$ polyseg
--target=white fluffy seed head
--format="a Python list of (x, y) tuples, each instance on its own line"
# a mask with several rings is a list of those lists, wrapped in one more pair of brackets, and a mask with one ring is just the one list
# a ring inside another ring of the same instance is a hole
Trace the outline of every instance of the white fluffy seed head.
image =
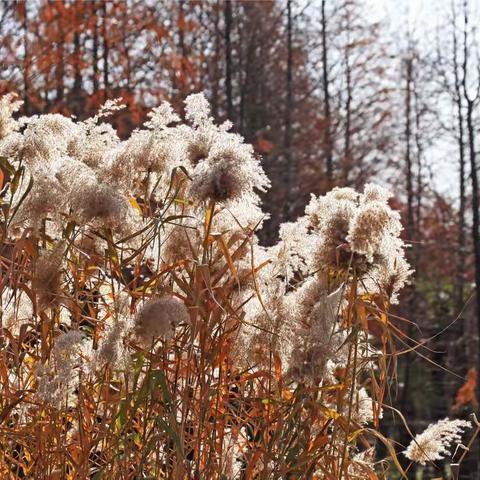
[(443, 458), (450, 453), (450, 447), (456, 443), (460, 443), (461, 439), (461, 435), (465, 429), (471, 428), (470, 422), (462, 420), (451, 420), (446, 418), (434, 424), (430, 424), (425, 431), (420, 434), (416, 435), (407, 448), (404, 453), (407, 458), (412, 461), (424, 465), (428, 462), (439, 460)]
[(35, 270), (32, 282), (32, 288), (37, 294), (37, 301), (40, 308), (52, 307), (58, 305), (62, 296), (62, 289), (61, 291), (63, 270), (62, 267), (62, 261), (65, 245), (60, 241), (52, 250), (43, 252), (39, 256), (35, 263)]
[(379, 252), (383, 239), (387, 236), (393, 236), (398, 237), (402, 228), (399, 213), (393, 210), (385, 203), (378, 201), (372, 201), (360, 206), (351, 220), (347, 240), (349, 241), (352, 251), (365, 255), (370, 262), (374, 255)]
[(135, 320), (135, 333), (140, 342), (146, 346), (151, 345), (154, 340), (159, 338), (168, 339), (172, 337), (177, 326), (188, 324), (190, 321), (188, 310), (184, 303), (175, 297), (166, 295), (157, 299), (149, 300), (138, 313)]
[(10, 93), (3, 96), (0, 100), (0, 140), (4, 139), (18, 128), (18, 123), (12, 118), (12, 114), (20, 109), (23, 102), (21, 100), (17, 100), (17, 96), (13, 93)]
[(210, 106), (203, 93), (199, 93), (195, 94), (192, 94), (187, 97), (185, 101), (185, 118), (197, 126), (201, 125), (210, 120), (209, 116), (210, 114)]

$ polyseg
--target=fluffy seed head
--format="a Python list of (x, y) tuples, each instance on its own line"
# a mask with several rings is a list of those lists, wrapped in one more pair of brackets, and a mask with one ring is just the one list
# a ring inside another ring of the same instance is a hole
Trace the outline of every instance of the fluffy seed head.
[(62, 259), (64, 248), (64, 244), (60, 242), (50, 251), (45, 252), (40, 255), (36, 262), (34, 275), (32, 283), (33, 290), (37, 293), (37, 300), (39, 308), (46, 308), (58, 305), (61, 293), (62, 277)]
[(65, 208), (65, 190), (61, 184), (52, 176), (50, 172), (42, 171), (38, 171), (23, 179), (22, 184), (15, 198), (21, 199), (26, 192), (29, 185), (30, 178), (34, 177), (31, 189), (21, 203), (13, 218), (13, 224), (18, 225), (31, 226), (35, 231), (42, 225), (42, 221), (48, 218), (53, 219), (57, 219), (58, 214)]
[(264, 172), (259, 163), (252, 155), (251, 147), (241, 143), (238, 137), (225, 133), (227, 137), (216, 144), (212, 146), (208, 159), (199, 163), (194, 170), (192, 176), (193, 181), (190, 190), (191, 197), (198, 201), (204, 201), (210, 199), (220, 203), (237, 200), (245, 196), (252, 195), (254, 190), (264, 191), (269, 184)]
[(401, 226), (399, 213), (393, 210), (387, 205), (378, 201), (371, 201), (359, 207), (351, 223), (349, 230), (349, 234), (347, 238), (350, 243), (351, 248), (354, 252), (366, 255), (367, 259), (371, 261), (375, 253), (377, 253), (384, 237), (387, 235), (393, 235), (398, 236), (401, 230)]
[(17, 122), (12, 118), (12, 114), (20, 109), (23, 102), (17, 99), (16, 94), (10, 93), (3, 96), (0, 100), (0, 140), (7, 136), (11, 133), (16, 130), (17, 126)]
[(326, 296), (322, 282), (315, 279), (305, 284), (300, 290), (291, 294), (292, 308), (295, 325), (293, 331), (293, 346), (288, 365), (288, 376), (293, 380), (316, 384), (322, 379), (327, 361), (335, 356), (339, 357), (339, 350), (344, 340), (343, 334), (338, 329), (337, 320), (343, 289), (341, 288)]
[(461, 435), (464, 430), (471, 427), (470, 422), (462, 420), (450, 420), (446, 418), (434, 424), (430, 424), (423, 433), (416, 435), (415, 439), (411, 441), (404, 453), (407, 458), (414, 462), (424, 465), (428, 462), (442, 459), (450, 453), (449, 447), (453, 444), (461, 442)]
[(206, 163), (201, 166), (202, 168), (197, 170), (197, 174), (192, 185), (190, 192), (192, 197), (200, 201), (206, 201), (210, 199), (218, 203), (238, 198), (242, 193), (242, 179), (238, 170), (233, 169), (227, 162), (214, 165)]
[(128, 368), (129, 358), (128, 349), (126, 346), (125, 340), (130, 334), (134, 326), (133, 321), (129, 309), (129, 301), (128, 297), (123, 295), (118, 297), (114, 303), (114, 315), (106, 325), (94, 356), (95, 365), (92, 366), (95, 370), (100, 371), (107, 365), (114, 369), (121, 370)]
[(151, 112), (148, 113), (149, 120), (145, 124), (146, 127), (152, 130), (156, 130), (158, 131), (162, 130), (170, 124), (179, 121), (180, 117), (176, 114), (171, 106), (168, 102), (163, 102), (160, 106), (153, 108)]
[(44, 168), (60, 157), (65, 157), (68, 153), (69, 146), (77, 136), (79, 132), (79, 127), (71, 119), (59, 114), (47, 114), (37, 117), (31, 117), (26, 122), (26, 128), (24, 132), (23, 157), (26, 163), (35, 168), (38, 167)]
[(176, 327), (182, 324), (188, 324), (190, 321), (188, 310), (184, 303), (176, 298), (171, 296), (163, 296), (163, 297), (149, 301), (138, 313), (135, 320), (135, 332), (139, 340), (146, 346), (150, 345), (154, 339), (161, 337), (167, 339), (172, 337)]
[(206, 160), (209, 154), (210, 149), (212, 140), (206, 132), (197, 131), (192, 137), (188, 143), (187, 150), (188, 157), (192, 165), (196, 165), (202, 161)]
[(210, 106), (203, 93), (196, 94), (192, 94), (187, 97), (185, 101), (185, 115), (187, 119), (197, 126), (203, 124), (209, 120), (210, 110)]

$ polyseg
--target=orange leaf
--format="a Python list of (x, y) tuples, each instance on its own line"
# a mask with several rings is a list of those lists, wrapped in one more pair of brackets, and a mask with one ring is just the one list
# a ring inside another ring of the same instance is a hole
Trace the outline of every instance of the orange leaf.
[(257, 150), (262, 153), (269, 153), (273, 150), (274, 144), (262, 137), (261, 137), (257, 140), (256, 144)]
[(475, 407), (479, 404), (476, 397), (477, 375), (477, 370), (473, 367), (469, 369), (467, 375), (467, 379), (464, 385), (458, 390), (455, 403), (452, 408), (453, 411), (458, 410), (461, 406), (465, 406), (469, 404)]

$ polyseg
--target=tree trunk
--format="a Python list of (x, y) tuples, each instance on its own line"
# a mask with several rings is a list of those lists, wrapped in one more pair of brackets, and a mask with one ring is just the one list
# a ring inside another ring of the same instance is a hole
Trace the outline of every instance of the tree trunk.
[[(476, 304), (477, 326), (477, 372), (480, 372), (480, 236), (479, 227), (480, 223), (479, 208), (478, 183), (478, 177), (476, 161), (475, 142), (474, 144), (475, 132), (473, 121), (473, 109), (474, 105), (472, 101), (467, 100), (467, 122), (470, 168), (471, 172), (472, 196), (472, 237), (474, 248), (475, 278), (475, 290)], [(477, 384), (477, 398), (480, 398), (480, 381)], [(480, 469), (480, 456), (477, 460), (477, 469)]]
[(62, 7), (57, 14), (57, 22), (58, 36), (56, 48), (56, 102), (60, 104), (60, 108), (62, 108), (61, 104), (64, 98), (64, 46), (65, 36), (63, 28), (63, 20), (61, 17), (61, 12), (63, 11), (63, 0), (61, 0), (60, 3)]
[(344, 150), (342, 172), (342, 184), (347, 187), (349, 180), (348, 178), (350, 169), (353, 164), (351, 152), (351, 115), (352, 93), (351, 75), (350, 54), (350, 30), (351, 26), (350, 17), (349, 5), (346, 5), (346, 29), (347, 41), (345, 49), (345, 66), (346, 88), (346, 94), (347, 96), (345, 106), (345, 121), (344, 144)]
[(411, 214), (413, 217), (413, 228), (415, 244), (413, 248), (414, 252), (414, 258), (413, 267), (417, 272), (419, 269), (420, 261), (422, 253), (422, 205), (424, 185), (422, 175), (423, 165), (422, 161), (423, 153), (423, 147), (421, 135), (422, 129), (421, 121), (422, 113), (419, 96), (418, 89), (414, 81), (413, 86), (413, 94), (415, 102), (415, 131), (416, 163), (416, 175), (415, 196), (415, 208)]
[[(466, 165), (465, 152), (464, 113), (464, 108), (461, 89), (462, 85), (460, 78), (458, 54), (458, 41), (456, 31), (456, 15), (455, 12), (452, 23), (453, 35), (453, 64), (455, 105), (457, 112), (458, 143), (459, 165), (459, 193), (460, 199), (458, 215), (458, 238), (457, 261), (455, 289), (455, 314), (460, 315), (464, 307), (465, 291), (465, 278), (467, 249), (466, 240), (466, 227), (465, 222), (466, 200), (466, 188), (465, 169)], [(465, 339), (465, 354), (467, 359), (474, 359), (474, 353), (475, 345), (473, 344), (472, 327), (471, 323), (467, 317), (458, 327), (464, 329), (463, 335)], [(453, 351), (452, 359), (450, 363), (453, 363), (455, 355)], [(465, 326), (465, 321), (468, 322)]]
[[(453, 29), (453, 58), (455, 89), (455, 100), (457, 112), (458, 132), (459, 170), (459, 184), (460, 202), (458, 216), (458, 257), (457, 268), (456, 291), (456, 310), (458, 314), (463, 308), (464, 302), (466, 251), (465, 214), (466, 204), (465, 181), (465, 151), (463, 105), (461, 90), (461, 83), (459, 75), (458, 54), (458, 43), (454, 22)], [(467, 358), (471, 358), (471, 356), (467, 354)]]
[(27, 2), (23, 2), (23, 20), (22, 24), (23, 30), (23, 44), (24, 48), (23, 65), (23, 84), (24, 90), (23, 99), (24, 103), (23, 107), (26, 115), (30, 114), (29, 84), (30, 67), (28, 36), (28, 17)]
[(92, 62), (93, 76), (92, 80), (93, 86), (93, 93), (95, 94), (99, 89), (99, 68), (98, 64), (99, 58), (99, 43), (98, 20), (98, 14), (97, 16), (98, 7), (96, 2), (93, 2), (92, 4), (94, 19), (93, 37), (92, 58)]
[(292, 218), (293, 208), (293, 190), (295, 183), (295, 166), (293, 162), (292, 151), (292, 121), (293, 99), (293, 66), (292, 43), (292, 23), (291, 0), (287, 0), (287, 61), (286, 84), (285, 122), (284, 138), (285, 180), (286, 197), (284, 207), (284, 220), (289, 222)]
[(411, 108), (412, 86), (413, 60), (410, 56), (406, 61), (406, 87), (405, 110), (405, 131), (406, 151), (405, 155), (406, 175), (407, 205), (407, 227), (406, 231), (409, 242), (413, 239), (414, 227), (414, 215), (413, 204), (414, 200), (413, 183), (412, 163), (411, 154), (411, 137), (412, 133), (411, 124)]
[[(406, 230), (407, 242), (411, 242), (414, 237), (414, 202), (413, 179), (411, 148), (412, 127), (411, 122), (411, 105), (412, 95), (413, 63), (412, 52), (409, 50), (408, 57), (405, 62), (405, 132), (405, 141), (406, 147), (405, 156), (406, 178), (407, 204), (407, 221)], [(412, 355), (406, 353), (403, 360), (404, 362), (403, 388), (400, 403), (400, 411), (407, 412), (408, 396), (410, 392), (411, 369)], [(414, 310), (414, 293), (413, 288), (409, 288), (407, 302), (407, 319), (413, 320), (411, 317)], [(411, 338), (412, 334), (412, 326), (410, 322), (407, 327), (407, 336)], [(414, 264), (414, 256), (411, 252), (410, 257), (410, 263)]]
[(213, 65), (213, 78), (211, 79), (212, 87), (212, 113), (214, 118), (218, 118), (219, 108), (219, 89), (220, 73), (219, 69), (221, 45), (220, 17), (220, 12), (218, 8), (214, 8), (213, 12), (215, 16), (214, 25), (214, 35), (215, 55)]
[(126, 2), (123, 8), (123, 18), (122, 39), (123, 53), (125, 60), (125, 70), (124, 75), (126, 83), (126, 91), (130, 92), (132, 85), (131, 86), (132, 81), (131, 62), (130, 48), (128, 44), (129, 28), (129, 18), (133, 12), (128, 10), (128, 2)]
[(185, 18), (184, 5), (184, 0), (180, 0), (178, 10), (178, 33), (180, 52), (180, 73), (179, 77), (175, 76), (175, 78), (179, 78), (179, 90), (181, 98), (185, 98), (188, 92), (187, 81), (187, 71), (185, 67), (187, 59), (187, 49), (185, 44), (184, 31), (184, 23)]
[(326, 164), (327, 190), (331, 189), (333, 185), (333, 148), (331, 136), (331, 115), (330, 104), (329, 81), (328, 71), (327, 38), (327, 22), (325, 9), (326, 5), (326, 0), (322, 0), (321, 9), (322, 41), (322, 53), (323, 75), (324, 110), (324, 124), (323, 146)]
[(109, 45), (107, 37), (107, 1), (102, 1), (102, 25), (103, 47), (103, 73), (104, 93), (104, 97), (106, 101), (108, 97), (109, 83), (109, 64), (108, 60), (109, 54)]
[(81, 45), (80, 41), (81, 21), (81, 13), (80, 9), (83, 8), (81, 4), (74, 4), (74, 8), (76, 9), (75, 16), (74, 46), (74, 78), (73, 91), (76, 97), (81, 92), (83, 80), (82, 78), (81, 57)]
[[(476, 162), (475, 139), (475, 130), (473, 117), (474, 109), (479, 99), (479, 93), (478, 89), (475, 98), (470, 97), (467, 86), (468, 74), (468, 7), (467, 0), (464, 0), (464, 50), (462, 71), (463, 75), (462, 83), (463, 93), (467, 108), (466, 123), (467, 127), (470, 170), (470, 175), (472, 190), (472, 238), (474, 250), (475, 280), (476, 313), (477, 327), (477, 341), (476, 364), (477, 372), (480, 372), (480, 233), (479, 228), (480, 224), (478, 175)], [(480, 443), (477, 442), (477, 470), (480, 470)], [(477, 398), (480, 398), (480, 382), (477, 382)]]
[[(475, 134), (475, 130), (473, 120), (473, 112), (474, 106), (472, 101), (467, 101), (467, 123), (469, 150), (470, 169), (472, 173), (470, 173), (472, 188), (472, 220), (472, 238), (474, 246), (475, 270), (475, 280), (476, 300), (478, 327), (478, 335), (480, 340), (480, 235), (479, 231), (480, 219), (479, 212), (478, 177), (476, 161), (475, 142), (474, 144)], [(480, 364), (478, 369), (480, 372)]]
[(233, 114), (232, 82), (232, 59), (231, 36), (232, 14), (232, 9), (231, 0), (226, 0), (224, 6), (225, 29), (224, 33), (225, 45), (226, 77), (225, 81), (227, 112), (227, 118), (233, 122), (234, 121)]

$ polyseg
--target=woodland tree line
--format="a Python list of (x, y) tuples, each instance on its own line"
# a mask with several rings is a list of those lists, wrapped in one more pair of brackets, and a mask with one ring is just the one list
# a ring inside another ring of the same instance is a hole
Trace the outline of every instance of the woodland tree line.
[[(228, 119), (256, 150), (273, 185), (264, 198), (264, 209), (274, 217), (259, 234), (266, 245), (276, 240), (280, 221), (292, 221), (302, 212), (312, 193), (321, 195), (335, 186), (361, 187), (374, 178), (390, 186), (396, 194), (394, 206), (402, 211), (405, 239), (412, 245), (407, 254), (416, 271), (415, 282), (404, 295), (403, 308), (397, 311), (398, 325), (406, 335), (398, 365), (398, 383), (391, 388), (392, 401), (420, 431), (431, 420), (476, 409), (476, 373), (479, 362), (480, 300), (480, 273), (479, 208), (477, 162), (480, 87), (474, 1), (444, 1), (438, 11), (438, 26), (431, 32), (419, 32), (404, 23), (401, 31), (392, 32), (386, 23), (373, 21), (367, 4), (359, 0), (196, 1), (174, 0), (69, 1), (67, 0), (2, 1), (0, 13), (0, 93), (16, 92), (23, 101), (22, 114), (58, 112), (82, 119), (92, 116), (106, 99), (121, 97), (128, 107), (114, 117), (113, 123), (125, 137), (144, 120), (150, 108), (167, 99), (181, 113), (183, 99), (191, 92), (204, 91), (212, 106), (213, 115), (219, 122)], [(449, 164), (449, 179), (457, 190), (436, 188), (443, 180), (436, 177), (432, 153)], [(428, 35), (428, 42), (418, 40)]]

